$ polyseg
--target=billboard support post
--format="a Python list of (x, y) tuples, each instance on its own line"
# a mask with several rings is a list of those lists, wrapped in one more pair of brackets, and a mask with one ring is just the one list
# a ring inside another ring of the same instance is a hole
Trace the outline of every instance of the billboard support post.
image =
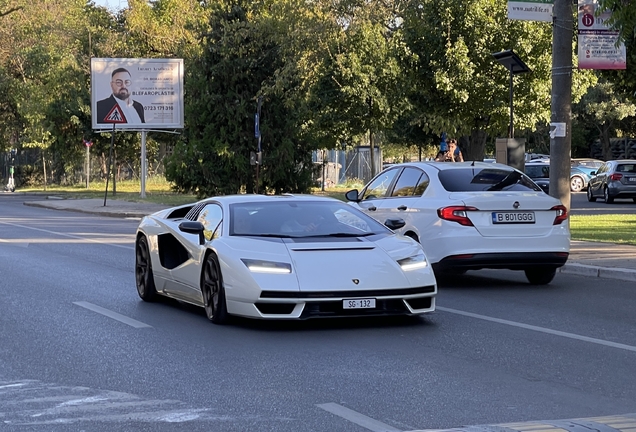
[(106, 204), (107, 194), (110, 175), (112, 159), (113, 149), (114, 144), (115, 128), (116, 124), (114, 122), (113, 125), (111, 136), (111, 142), (109, 154), (109, 159), (108, 163), (107, 176), (105, 192), (104, 199), (104, 203), (103, 205), (105, 208)]
[(146, 138), (147, 132), (145, 129), (141, 131), (141, 187), (140, 198), (145, 199), (146, 197), (146, 177), (147, 173), (146, 150)]

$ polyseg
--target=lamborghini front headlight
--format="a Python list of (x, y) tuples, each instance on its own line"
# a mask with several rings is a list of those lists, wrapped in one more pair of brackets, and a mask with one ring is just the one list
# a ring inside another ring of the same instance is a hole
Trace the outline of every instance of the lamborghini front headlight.
[(410, 257), (399, 260), (397, 260), (403, 271), (410, 271), (420, 269), (429, 266), (425, 256), (425, 254), (421, 251), (416, 254)]
[(292, 271), (291, 264), (287, 263), (260, 260), (248, 259), (240, 259), (247, 267), (250, 271), (258, 273), (288, 274)]

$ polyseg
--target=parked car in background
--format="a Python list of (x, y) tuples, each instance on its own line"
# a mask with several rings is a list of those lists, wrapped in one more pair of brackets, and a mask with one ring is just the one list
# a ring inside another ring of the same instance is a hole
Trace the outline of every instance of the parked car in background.
[(483, 162), (413, 162), (395, 165), (377, 175), (360, 192), (356, 189), (346, 192), (348, 202), (380, 222), (389, 219), (404, 219), (405, 225), (396, 231), (421, 243), (435, 271), (459, 274), (466, 271), (486, 268), (522, 270), (531, 284), (547, 284), (553, 279), (557, 268), (564, 265), (569, 255), (570, 239), (567, 210), (558, 199), (545, 194), (538, 185), (522, 172), (504, 164)]
[(525, 174), (529, 176), (546, 194), (549, 192), (550, 173), (549, 166), (549, 160), (538, 160), (531, 162), (526, 162), (524, 168)]
[(615, 199), (631, 198), (636, 203), (636, 160), (629, 160), (613, 160), (605, 162), (598, 170), (590, 181), (587, 193), (588, 201), (593, 202), (598, 198), (602, 196), (606, 203), (613, 203)]
[(585, 167), (597, 169), (601, 167), (603, 165), (604, 161), (598, 159), (588, 158), (572, 158), (571, 160), (571, 164), (572, 166), (581, 167)]
[[(524, 172), (540, 186), (544, 192), (549, 193), (550, 173), (550, 164), (549, 159), (544, 159), (540, 160), (534, 160), (525, 164)], [(579, 192), (585, 190), (588, 186), (589, 181), (596, 169), (582, 166), (572, 166), (570, 174), (570, 186), (571, 192)]]
[(596, 169), (582, 166), (578, 166), (576, 167), (571, 167), (570, 180), (570, 186), (571, 192), (580, 192), (584, 190), (588, 187), (589, 181)]

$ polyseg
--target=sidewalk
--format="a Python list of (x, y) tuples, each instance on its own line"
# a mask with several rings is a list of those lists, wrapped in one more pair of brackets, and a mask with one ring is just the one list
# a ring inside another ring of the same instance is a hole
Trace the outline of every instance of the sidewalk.
[[(572, 241), (568, 262), (558, 270), (562, 273), (576, 274), (585, 276), (636, 282), (636, 246), (608, 243)], [(105, 207), (103, 199), (57, 199), (53, 196), (48, 199), (40, 201), (26, 201), (25, 205), (108, 216), (128, 218), (139, 218), (164, 209), (169, 206), (147, 203), (138, 203), (119, 200), (107, 199)]]

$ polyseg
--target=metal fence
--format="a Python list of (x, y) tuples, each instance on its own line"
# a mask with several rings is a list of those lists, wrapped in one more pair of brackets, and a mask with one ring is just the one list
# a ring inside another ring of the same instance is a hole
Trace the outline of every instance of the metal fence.
[[(358, 146), (349, 150), (322, 150), (313, 152), (313, 159), (314, 163), (323, 165), (324, 169), (325, 186), (344, 183), (351, 180), (358, 180), (362, 183), (366, 183), (378, 173), (382, 170), (382, 149), (378, 146), (374, 147), (374, 172), (371, 171), (371, 154), (369, 146)], [(321, 184), (323, 176), (323, 170), (319, 169), (316, 181)]]
[[(89, 159), (88, 168), (85, 159), (69, 166), (62, 161), (50, 157), (43, 161), (41, 149), (24, 149), (17, 152), (13, 161), (10, 152), (0, 153), (0, 174), (2, 178), (2, 185), (6, 185), (10, 176), (10, 166), (14, 166), (15, 185), (19, 187), (24, 186), (39, 185), (44, 183), (44, 168), (46, 167), (47, 184), (56, 184), (69, 185), (86, 183), (87, 177), (89, 182), (105, 180), (108, 168), (108, 154), (89, 153)], [(113, 161), (112, 172), (116, 176), (116, 180), (141, 180), (140, 159), (132, 160), (124, 159)], [(155, 159), (147, 159), (147, 177), (165, 176), (165, 154)]]

